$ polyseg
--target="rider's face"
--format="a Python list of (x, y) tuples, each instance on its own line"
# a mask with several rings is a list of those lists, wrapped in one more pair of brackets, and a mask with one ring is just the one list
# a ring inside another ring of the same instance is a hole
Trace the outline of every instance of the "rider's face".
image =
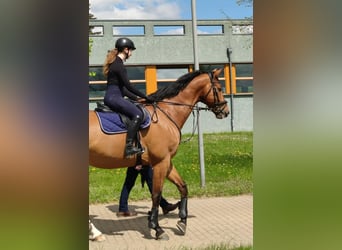
[(125, 52), (127, 56), (126, 59), (128, 59), (132, 54), (132, 52), (133, 50), (126, 48), (125, 47), (124, 52)]

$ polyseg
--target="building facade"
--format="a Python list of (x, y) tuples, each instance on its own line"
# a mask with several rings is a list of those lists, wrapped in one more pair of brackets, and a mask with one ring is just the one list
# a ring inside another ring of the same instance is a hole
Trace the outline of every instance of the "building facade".
[[(192, 20), (94, 20), (89, 21), (91, 51), (89, 57), (89, 106), (92, 110), (95, 106), (95, 102), (103, 99), (106, 86), (106, 80), (102, 73), (102, 66), (108, 50), (114, 49), (115, 40), (121, 37), (127, 37), (133, 40), (137, 49), (134, 51), (133, 55), (126, 63), (130, 80), (142, 92), (149, 94), (164, 86), (173, 82), (182, 75), (194, 69), (194, 58)], [(249, 20), (197, 20), (197, 33), (198, 59), (201, 71), (209, 71), (215, 68), (223, 68), (224, 72), (220, 78), (221, 85), (231, 109), (232, 115), (224, 121), (213, 119), (214, 115), (209, 112), (202, 112), (200, 116), (202, 122), (203, 132), (248, 131), (253, 131), (253, 22)], [(192, 131), (192, 122), (190, 118), (182, 129), (182, 133), (188, 133)]]

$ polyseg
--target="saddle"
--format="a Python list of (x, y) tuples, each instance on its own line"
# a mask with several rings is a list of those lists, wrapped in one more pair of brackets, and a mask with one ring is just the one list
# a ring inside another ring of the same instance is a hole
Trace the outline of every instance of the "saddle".
[[(101, 128), (104, 133), (111, 134), (126, 133), (127, 131), (127, 127), (129, 123), (130, 119), (125, 115), (114, 111), (112, 110), (107, 106), (103, 103), (99, 102), (96, 102), (97, 106), (95, 109), (95, 111), (99, 120)], [(143, 120), (140, 126), (140, 129), (144, 129), (150, 126), (151, 120), (151, 118), (149, 112), (139, 103), (131, 102), (133, 103), (142, 111), (143, 115)]]
[[(126, 115), (116, 112), (112, 110), (107, 106), (103, 103), (97, 102), (97, 107), (95, 108), (95, 112), (99, 120), (100, 126), (102, 131), (107, 134), (114, 134), (125, 133), (127, 132), (127, 128), (129, 124), (130, 119)], [(143, 120), (140, 126), (140, 130), (149, 127), (151, 123), (151, 118), (149, 112), (139, 103), (131, 102), (135, 105), (142, 110), (143, 116)], [(140, 141), (139, 133), (138, 132), (136, 136), (137, 147), (142, 148)]]

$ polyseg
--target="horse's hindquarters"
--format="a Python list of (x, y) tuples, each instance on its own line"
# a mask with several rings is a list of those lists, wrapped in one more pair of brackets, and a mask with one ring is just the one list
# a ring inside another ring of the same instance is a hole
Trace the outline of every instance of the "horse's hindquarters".
[(135, 165), (135, 159), (124, 159), (124, 153), (126, 135), (125, 133), (121, 134), (110, 135), (103, 133), (100, 127), (98, 119), (94, 111), (89, 111), (89, 164), (92, 166), (102, 168), (112, 168), (127, 167)]

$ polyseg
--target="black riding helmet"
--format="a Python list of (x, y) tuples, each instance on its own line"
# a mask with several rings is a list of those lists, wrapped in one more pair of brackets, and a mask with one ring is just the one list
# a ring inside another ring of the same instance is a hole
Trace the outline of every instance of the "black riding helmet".
[(129, 49), (135, 50), (136, 49), (134, 44), (133, 41), (127, 38), (121, 38), (117, 39), (117, 40), (115, 44), (115, 48), (117, 48), (119, 52), (123, 51), (123, 49), (127, 47)]

